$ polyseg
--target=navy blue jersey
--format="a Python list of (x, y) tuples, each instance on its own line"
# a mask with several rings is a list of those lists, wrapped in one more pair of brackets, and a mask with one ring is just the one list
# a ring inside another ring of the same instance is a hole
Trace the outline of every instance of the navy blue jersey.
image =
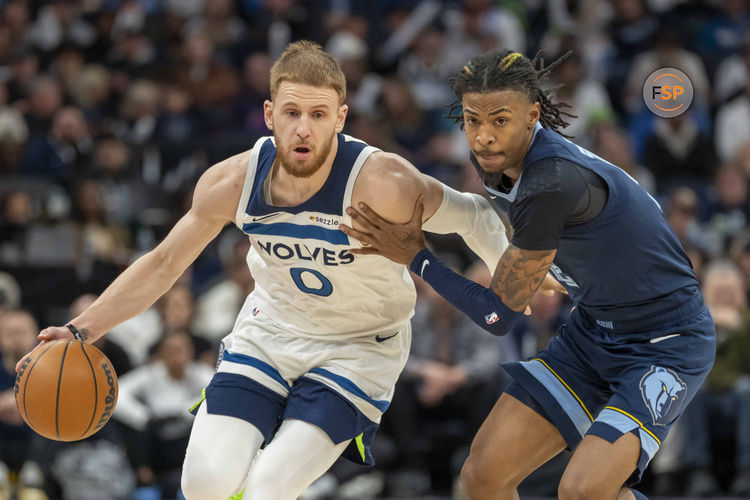
[[(604, 325), (620, 324), (634, 326), (640, 320), (652, 320), (681, 308), (687, 304), (697, 304), (698, 284), (689, 260), (656, 201), (624, 171), (554, 132), (538, 125), (531, 145), (525, 157), (520, 177), (510, 189), (485, 186), (497, 209), (506, 212), (515, 233), (511, 242), (520, 248), (533, 250), (558, 249), (550, 271), (566, 289), (576, 306)], [(575, 203), (570, 203), (566, 191), (572, 190), (569, 165), (593, 172), (606, 184), (606, 202), (596, 216), (582, 223), (575, 216)], [(551, 218), (560, 227), (552, 227), (545, 238), (531, 239), (523, 236), (538, 226), (549, 226)]]

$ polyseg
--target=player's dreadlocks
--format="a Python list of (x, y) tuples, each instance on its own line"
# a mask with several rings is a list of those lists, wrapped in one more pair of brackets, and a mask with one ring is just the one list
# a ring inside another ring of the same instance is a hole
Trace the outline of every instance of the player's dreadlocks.
[(449, 82), (457, 98), (451, 105), (448, 116), (463, 126), (462, 101), (464, 93), (488, 93), (505, 90), (515, 90), (526, 94), (532, 102), (539, 102), (541, 107), (540, 120), (542, 126), (553, 130), (566, 137), (560, 130), (569, 125), (562, 116), (575, 117), (562, 109), (571, 107), (565, 103), (552, 103), (549, 92), (540, 88), (540, 83), (549, 75), (550, 71), (571, 55), (572, 51), (567, 52), (545, 68), (539, 51), (531, 61), (520, 53), (505, 49), (498, 49), (475, 57), (468, 61), (458, 75), (452, 78)]

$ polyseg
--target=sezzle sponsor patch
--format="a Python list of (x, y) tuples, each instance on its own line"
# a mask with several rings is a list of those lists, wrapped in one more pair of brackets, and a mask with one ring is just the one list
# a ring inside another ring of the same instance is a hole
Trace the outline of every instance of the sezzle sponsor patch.
[(311, 215), (309, 219), (311, 220), (309, 221), (329, 226), (338, 226), (339, 224), (339, 220), (331, 218)]

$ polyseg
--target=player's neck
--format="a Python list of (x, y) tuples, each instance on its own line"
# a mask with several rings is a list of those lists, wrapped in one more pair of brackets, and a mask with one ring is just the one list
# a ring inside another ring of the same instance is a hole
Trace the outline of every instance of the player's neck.
[(513, 185), (520, 177), (524, 162), (525, 157), (531, 145), (534, 135), (534, 130), (532, 127), (531, 131), (526, 140), (526, 145), (516, 165), (507, 169), (503, 170), (503, 174), (512, 180)]
[(281, 207), (298, 206), (311, 198), (322, 188), (329, 176), (338, 148), (338, 141), (334, 140), (330, 151), (325, 161), (315, 173), (309, 177), (300, 177), (290, 174), (280, 163), (279, 158), (274, 162), (270, 187), (270, 203), (274, 206)]

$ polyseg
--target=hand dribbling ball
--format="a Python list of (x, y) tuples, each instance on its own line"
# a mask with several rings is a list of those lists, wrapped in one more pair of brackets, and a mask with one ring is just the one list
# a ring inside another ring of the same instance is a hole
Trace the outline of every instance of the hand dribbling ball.
[(118, 390), (117, 376), (109, 359), (97, 347), (74, 340), (56, 340), (43, 345), (26, 358), (18, 371), (14, 388), (17, 406), (24, 421), (37, 433), (49, 439), (61, 441), (76, 441), (90, 436), (102, 428), (112, 415), (117, 400)]

